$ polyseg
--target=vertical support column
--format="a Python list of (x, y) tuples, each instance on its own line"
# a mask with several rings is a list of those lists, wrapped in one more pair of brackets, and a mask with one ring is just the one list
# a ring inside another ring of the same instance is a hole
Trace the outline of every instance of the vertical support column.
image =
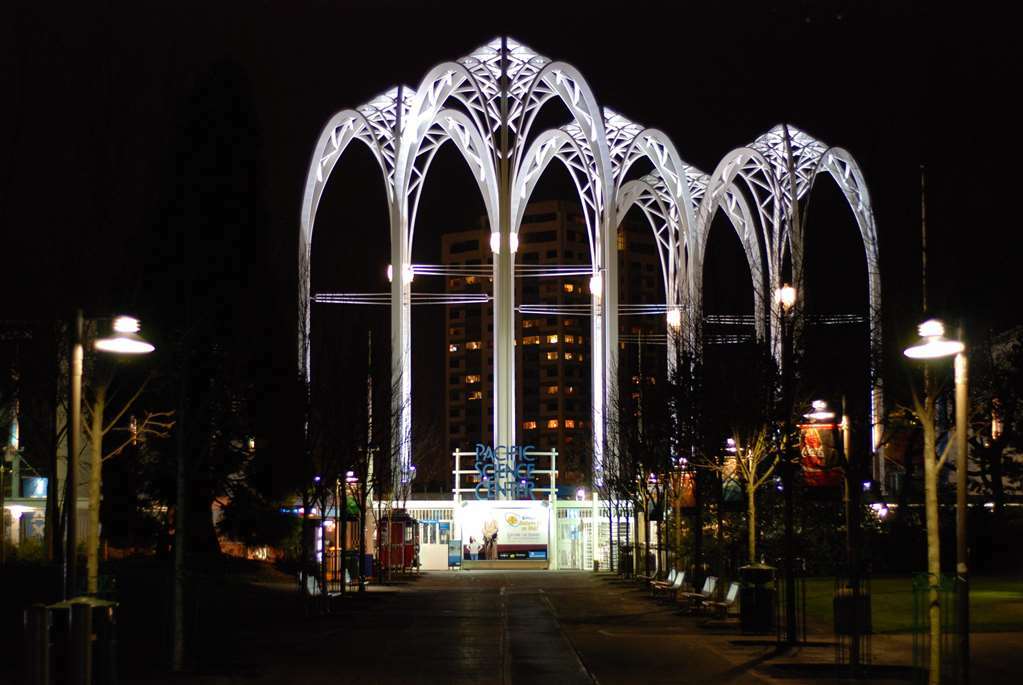
[(401, 211), (395, 210), (393, 214), (391, 253), (392, 260), (391, 273), (391, 357), (392, 379), (391, 411), (392, 433), (392, 476), (393, 488), (392, 499), (401, 499), (399, 492), (406, 484), (411, 462), (411, 388), (410, 317), (409, 307), (412, 272), (407, 256), (407, 233), (406, 219)]
[[(408, 200), (401, 188), (395, 187), (390, 209), (391, 237), (391, 297), (392, 417), (392, 500), (406, 498), (402, 495), (410, 477), (411, 455), (411, 397), (410, 300), (411, 281), (413, 276), (408, 243)], [(397, 96), (397, 114), (393, 134), (396, 141), (400, 140), (402, 135), (402, 114), (403, 89), (399, 86)]]
[[(494, 297), (493, 309), (494, 315), (494, 445), (512, 446), (515, 442), (514, 347), (514, 256), (511, 237), (511, 175), (508, 115), (508, 84), (506, 53), (506, 39), (502, 38), (502, 56), (500, 86), (501, 128), (499, 137), (498, 182), (498, 227), (491, 227), (491, 246), (493, 251)], [(497, 482), (499, 499), (506, 499), (511, 489), (508, 482)]]
[(548, 563), (548, 570), (558, 570), (558, 540), (560, 531), (558, 518), (557, 481), (557, 450), (552, 448), (551, 457), (548, 498), (549, 518)]
[(604, 353), (603, 363), (601, 368), (603, 377), (603, 423), (604, 451), (613, 459), (617, 459), (617, 431), (613, 430), (609, 432), (607, 426), (618, 426), (616, 393), (617, 386), (619, 334), (618, 325), (618, 302), (619, 296), (617, 226), (610, 221), (609, 211), (606, 207), (601, 216), (601, 245), (603, 274), (602, 321), (603, 329), (602, 333)]
[(591, 301), (591, 402), (592, 408), (591, 425), (593, 462), (592, 467), (592, 488), (596, 491), (604, 486), (606, 465), (604, 457), (605, 437), (604, 388), (606, 381), (606, 365), (604, 361), (604, 343), (603, 336), (604, 320), (602, 306), (603, 288), (601, 272), (598, 265), (590, 279)]
[(886, 481), (886, 473), (883, 440), (883, 431), (884, 411), (883, 392), (880, 377), (876, 375), (871, 388), (870, 407), (871, 437), (871, 453), (875, 460), (873, 471), (873, 477), (878, 483), (882, 493), (886, 493), (887, 488)]
[(591, 562), (595, 568), (600, 559), (599, 550), (599, 536), (600, 516), (598, 494), (595, 490), (592, 493), (591, 526)]

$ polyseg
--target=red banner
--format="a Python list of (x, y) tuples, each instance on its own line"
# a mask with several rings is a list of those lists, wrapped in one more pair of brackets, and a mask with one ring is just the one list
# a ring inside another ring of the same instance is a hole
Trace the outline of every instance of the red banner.
[(834, 424), (823, 424), (818, 423), (800, 425), (801, 433), (801, 459), (805, 484), (814, 487), (830, 487), (842, 485), (842, 472), (835, 467), (839, 465), (839, 461), (834, 442), (838, 427)]

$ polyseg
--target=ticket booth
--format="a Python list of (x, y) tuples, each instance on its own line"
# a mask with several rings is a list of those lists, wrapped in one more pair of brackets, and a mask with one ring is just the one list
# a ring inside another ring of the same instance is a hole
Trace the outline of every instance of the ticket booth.
[(398, 509), (378, 520), (376, 537), (378, 566), (380, 572), (390, 571), (405, 572), (419, 569), (419, 530), (418, 521), (412, 517), (403, 509)]

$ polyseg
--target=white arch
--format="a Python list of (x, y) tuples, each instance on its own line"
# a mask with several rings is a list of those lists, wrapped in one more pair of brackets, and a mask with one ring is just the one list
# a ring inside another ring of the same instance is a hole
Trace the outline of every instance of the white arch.
[[(867, 268), (869, 310), (867, 314), (870, 355), (870, 395), (869, 399), (872, 445), (877, 458), (874, 468), (876, 476), (884, 488), (885, 464), (881, 453), (884, 410), (883, 381), (878, 368), (882, 351), (881, 289), (879, 250), (875, 219), (868, 189), (859, 166), (851, 154), (843, 148), (832, 147), (825, 150), (815, 164), (809, 179), (806, 193), (809, 198), (817, 176), (823, 172), (830, 174), (842, 192), (855, 217), (863, 245)], [(801, 231), (800, 238), (805, 238)]]
[(308, 343), (310, 320), (310, 259), (313, 229), (319, 202), (328, 179), (344, 151), (352, 140), (359, 140), (369, 148), (380, 167), (389, 202), (392, 196), (392, 190), (388, 181), (389, 170), (385, 157), (366, 117), (358, 111), (347, 109), (333, 115), (322, 130), (316, 144), (305, 185), (300, 220), (298, 276), (299, 332), (298, 348), (299, 358), (299, 368), (306, 380), (310, 380), (310, 361)]
[[(682, 161), (671, 139), (658, 129), (643, 127), (610, 110), (601, 110), (585, 78), (571, 64), (551, 61), (514, 40), (499, 37), (455, 62), (443, 62), (426, 73), (417, 90), (399, 87), (354, 110), (343, 110), (330, 119), (317, 141), (303, 196), (299, 244), (299, 365), (309, 379), (309, 265), (313, 224), (325, 183), (350, 141), (358, 139), (369, 147), (381, 168), (389, 207), (391, 260), (396, 276), (391, 286), (392, 374), (401, 381), (392, 408), (399, 416), (395, 488), (408, 485), (411, 379), (409, 336), (409, 282), (402, 275), (409, 269), (418, 205), (426, 175), (439, 148), (449, 140), (455, 144), (476, 180), (499, 248), (494, 254), (495, 312), (495, 439), (507, 443), (514, 441), (513, 300), (514, 256), (510, 248), (537, 180), (552, 160), (558, 158), (570, 172), (585, 209), (594, 275), (601, 275), (601, 289), (592, 298), (594, 478), (600, 484), (603, 452), (609, 440), (606, 424), (613, 406), (606, 370), (616, 368), (618, 328), (617, 227), (630, 207), (638, 204), (652, 226), (659, 250), (668, 304), (687, 306), (696, 336), (702, 323), (702, 285), (707, 234), (716, 211), (723, 208), (741, 240), (754, 283), (754, 306), (759, 338), (768, 327), (776, 349), (778, 312), (772, 293), (780, 286), (786, 257), (790, 257), (795, 285), (801, 286), (804, 220), (796, 220), (818, 174), (827, 170), (840, 186), (857, 219), (868, 263), (872, 350), (880, 350), (880, 282), (876, 227), (862, 173), (847, 150), (828, 147), (795, 127), (776, 126), (749, 145), (728, 152), (709, 177)], [(541, 107), (558, 98), (570, 113), (569, 124), (529, 137)], [(653, 171), (640, 179), (628, 179), (630, 168), (643, 157), (649, 160)], [(880, 380), (874, 371), (873, 408), (880, 408)]]

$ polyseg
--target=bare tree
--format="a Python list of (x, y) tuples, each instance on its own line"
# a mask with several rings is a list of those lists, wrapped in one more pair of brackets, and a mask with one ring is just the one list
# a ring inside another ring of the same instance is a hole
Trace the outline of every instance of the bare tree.
[(735, 447), (735, 456), (721, 464), (705, 461), (702, 466), (719, 472), (724, 479), (737, 478), (743, 486), (747, 501), (747, 551), (750, 564), (756, 563), (757, 539), (757, 511), (756, 496), (759, 489), (770, 480), (779, 461), (772, 434), (774, 430), (769, 425), (761, 425), (748, 435), (737, 435), (733, 438)]
[[(173, 411), (151, 412), (145, 411), (141, 423), (132, 415), (128, 426), (119, 425), (146, 389), (148, 379), (142, 382), (133, 394), (112, 411), (113, 416), (107, 421), (105, 415), (113, 402), (108, 399), (112, 377), (106, 375), (91, 385), (91, 400), (85, 403), (87, 421), (82, 424), (90, 446), (89, 503), (89, 513), (86, 551), (87, 559), (87, 592), (94, 595), (98, 590), (99, 551), (100, 541), (100, 511), (103, 463), (121, 454), (129, 447), (152, 437), (167, 438), (173, 426)], [(104, 437), (115, 429), (125, 430), (130, 434), (114, 448), (104, 453)]]

